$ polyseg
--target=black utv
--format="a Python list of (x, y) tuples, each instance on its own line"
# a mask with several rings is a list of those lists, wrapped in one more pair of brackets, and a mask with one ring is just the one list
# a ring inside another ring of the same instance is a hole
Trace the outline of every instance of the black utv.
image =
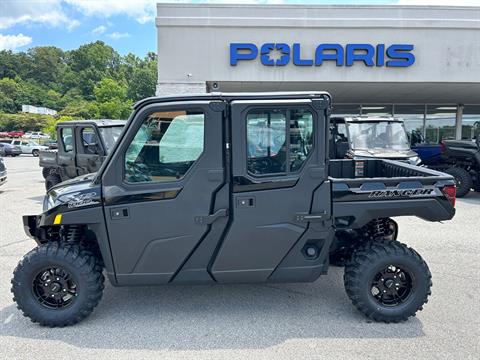
[(442, 155), (442, 163), (438, 166), (436, 168), (452, 175), (456, 182), (458, 197), (462, 197), (469, 193), (472, 189), (475, 191), (480, 192), (480, 136), (477, 136), (476, 141), (464, 140), (446, 140), (443, 142), (444, 146), (444, 151)]
[(114, 145), (125, 125), (125, 121), (121, 120), (80, 120), (76, 121), (71, 121), (61, 122), (57, 124), (57, 135), (58, 149), (54, 150), (45, 150), (40, 152), (39, 164), (42, 169), (42, 174), (45, 179), (45, 186), (47, 191), (55, 185), (63, 181), (74, 178), (78, 176), (96, 172), (100, 167), (107, 155)]
[(125, 129), (95, 176), (71, 180), (53, 187), (45, 196), (43, 214), (23, 217), (25, 232), (38, 243), (19, 263), (13, 273), (12, 292), (19, 309), (33, 321), (45, 326), (64, 326), (76, 323), (90, 314), (102, 297), (104, 273), (114, 286), (173, 284), (204, 284), (286, 282), (312, 282), (328, 271), (331, 258), (345, 258), (345, 289), (357, 310), (376, 321), (397, 322), (405, 320), (422, 308), (430, 294), (431, 275), (427, 265), (417, 252), (396, 240), (397, 228), (392, 216), (417, 216), (428, 221), (450, 220), (454, 215), (455, 191), (453, 178), (449, 175), (397, 161), (377, 159), (355, 160), (329, 160), (330, 95), (322, 92), (283, 93), (206, 94), (149, 98), (137, 103)]

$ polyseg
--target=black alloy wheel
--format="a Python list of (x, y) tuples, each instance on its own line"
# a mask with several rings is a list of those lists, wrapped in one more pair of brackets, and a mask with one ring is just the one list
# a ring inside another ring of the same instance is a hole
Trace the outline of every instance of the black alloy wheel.
[(355, 250), (350, 260), (345, 267), (344, 281), (347, 294), (355, 307), (366, 316), (375, 321), (390, 323), (404, 321), (413, 316), (428, 302), (428, 297), (431, 293), (431, 274), (427, 265), (416, 251), (395, 240), (373, 240), (362, 244)]
[(49, 309), (59, 309), (64, 308), (72, 304), (75, 300), (77, 296), (77, 285), (70, 273), (61, 267), (50, 267), (40, 271), (34, 279), (32, 285), (32, 290), (37, 301), (43, 306)]

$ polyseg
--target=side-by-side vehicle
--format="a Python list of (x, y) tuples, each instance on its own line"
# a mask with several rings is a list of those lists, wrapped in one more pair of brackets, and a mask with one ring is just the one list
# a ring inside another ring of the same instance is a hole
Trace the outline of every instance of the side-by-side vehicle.
[(348, 158), (357, 160), (366, 159), (386, 159), (404, 161), (414, 165), (419, 165), (421, 161), (417, 154), (411, 149), (408, 137), (402, 120), (391, 117), (383, 116), (333, 116), (330, 121), (330, 129), (331, 135), (330, 142), (330, 159), (339, 159)]
[(64, 326), (76, 323), (90, 314), (101, 299), (105, 274), (113, 285), (200, 284), (290, 282), (313, 282), (328, 271), (330, 261), (345, 260), (345, 290), (356, 308), (374, 321), (399, 322), (413, 316), (427, 301), (432, 283), (429, 268), (417, 252), (396, 240), (398, 227), (391, 216), (416, 216), (428, 221), (450, 220), (454, 215), (455, 188), (452, 176), (403, 162), (380, 159), (329, 159), (329, 118), (332, 98), (325, 92), (206, 94), (149, 98), (137, 103), (125, 129), (96, 174), (73, 179), (52, 187), (45, 197), (43, 214), (23, 217), (25, 232), (37, 242), (37, 247), (24, 256), (14, 271), (12, 285), (14, 299), (21, 311), (32, 320), (46, 326)]
[(47, 191), (55, 185), (63, 181), (74, 178), (78, 176), (96, 172), (100, 167), (107, 155), (119, 137), (125, 123), (123, 120), (80, 120), (62, 122), (57, 124), (57, 135), (58, 147), (54, 150), (45, 150), (40, 152), (39, 164), (42, 169), (42, 174), (45, 179), (45, 186)]

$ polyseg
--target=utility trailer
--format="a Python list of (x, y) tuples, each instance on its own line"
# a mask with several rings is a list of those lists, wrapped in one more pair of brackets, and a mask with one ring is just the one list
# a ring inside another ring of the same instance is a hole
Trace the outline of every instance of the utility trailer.
[(397, 241), (397, 226), (390, 216), (417, 216), (429, 221), (449, 220), (454, 216), (455, 190), (453, 177), (445, 174), (390, 160), (329, 160), (329, 117), (331, 109), (331, 96), (323, 92), (281, 93), (204, 94), (148, 98), (136, 104), (121, 136), (96, 174), (77, 178), (53, 187), (45, 196), (43, 214), (22, 217), (26, 231), (39, 245), (22, 259), (13, 274), (12, 289), (17, 306), (33, 321), (49, 327), (75, 324), (92, 312), (102, 296), (105, 274), (113, 285), (202, 284), (284, 282), (310, 282), (327, 273), (332, 257), (345, 259), (345, 289), (357, 309), (375, 321), (396, 322), (405, 320), (422, 308), (430, 293), (431, 275), (427, 265), (416, 251)]

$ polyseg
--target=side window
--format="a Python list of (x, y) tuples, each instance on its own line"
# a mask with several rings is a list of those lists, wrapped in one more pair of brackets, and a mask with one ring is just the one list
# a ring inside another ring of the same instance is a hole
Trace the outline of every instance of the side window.
[(299, 109), (299, 110), (290, 110), (290, 164), (290, 171), (294, 172), (299, 170), (302, 167), (313, 148), (313, 114), (308, 110)]
[(98, 141), (97, 136), (94, 129), (91, 127), (85, 127), (81, 129), (82, 149), (84, 154), (96, 154), (98, 153), (99, 145)]
[(73, 150), (73, 135), (72, 128), (62, 128), (61, 131), (61, 137), (63, 148), (65, 152), (72, 152)]
[(147, 116), (126, 151), (124, 167), (126, 181), (135, 183), (144, 182), (152, 182), (173, 181), (182, 178), (201, 155), (204, 148), (204, 112), (196, 110), (178, 110), (180, 111), (156, 112)]
[(302, 167), (313, 148), (313, 114), (307, 109), (294, 109), (290, 110), (280, 109), (269, 109), (267, 110), (256, 110), (250, 111), (247, 115), (247, 171), (253, 175), (284, 174), (297, 171)]

